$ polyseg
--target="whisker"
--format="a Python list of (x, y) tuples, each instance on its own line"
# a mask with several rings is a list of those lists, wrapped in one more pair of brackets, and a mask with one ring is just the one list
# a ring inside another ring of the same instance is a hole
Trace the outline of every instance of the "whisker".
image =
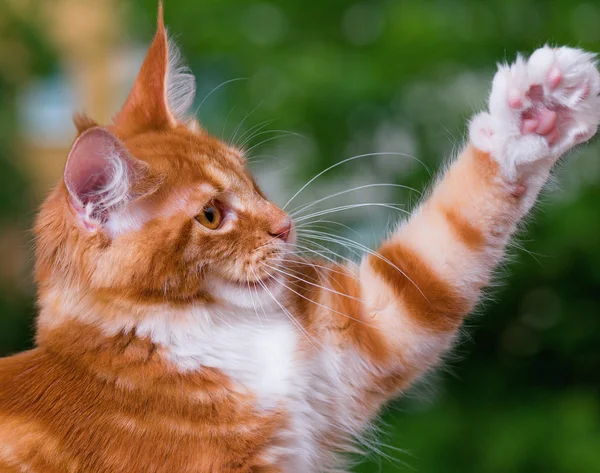
[[(306, 243), (317, 244), (314, 240), (314, 234), (309, 232), (308, 230), (304, 230), (304, 232), (298, 236), (298, 239)], [(344, 246), (344, 249), (350, 252), (350, 256), (358, 258), (359, 260), (362, 259), (363, 254), (356, 250), (356, 248)], [(341, 258), (346, 258), (339, 254), (332, 252)], [(323, 248), (329, 248), (326, 246), (322, 245), (318, 244)], [(322, 234), (323, 237), (329, 236), (329, 234)], [(358, 264), (350, 259), (356, 265)], [(324, 242), (325, 240), (320, 239)], [(338, 246), (343, 246), (342, 244)]]
[[(326, 240), (320, 240), (323, 241), (333, 242), (341, 246), (342, 246), (346, 249), (352, 251), (353, 256), (357, 256), (362, 260), (363, 253), (354, 251), (359, 244), (363, 246), (358, 248), (363, 251), (367, 246), (343, 236), (330, 233), (319, 230), (314, 230), (305, 228), (300, 231), (299, 237), (304, 241), (311, 241), (315, 236), (319, 236), (328, 239)], [(347, 242), (351, 244), (351, 247), (348, 247), (340, 243), (340, 239), (343, 242)]]
[(225, 119), (222, 129), (221, 134), (221, 140), (224, 140), (225, 133), (226, 127), (228, 123), (230, 117), (236, 107), (237, 106), (233, 105)]
[[(250, 294), (251, 301), (260, 326), (263, 327), (262, 321), (259, 315), (256, 305), (253, 292), (257, 290), (250, 285), (250, 281), (247, 281), (248, 291)], [(266, 318), (266, 313), (265, 316)]]
[(296, 133), (291, 132), (287, 132), (270, 138), (268, 138), (252, 146), (246, 150), (244, 152), (249, 153), (254, 149), (265, 144), (265, 143), (281, 138), (289, 136), (297, 136), (301, 137), (303, 136)]
[(198, 115), (198, 113), (205, 102), (212, 94), (222, 87), (230, 83), (243, 80), (248, 80), (248, 78), (234, 78), (221, 83), (212, 89), (204, 98), (199, 105), (195, 111), (194, 116)]
[(259, 104), (254, 107), (251, 111), (246, 114), (238, 124), (235, 129), (234, 128), (233, 134), (229, 141), (230, 144), (234, 145), (237, 134), (239, 130), (246, 120), (248, 118), (265, 102), (263, 101), (262, 100)]
[[(319, 243), (315, 242), (311, 240), (306, 241), (302, 236), (298, 238), (304, 243), (308, 243), (319, 247), (323, 251), (327, 252), (344, 261), (351, 265), (358, 267), (358, 264), (354, 261), (337, 253), (331, 249)], [(322, 254), (318, 251), (312, 248), (295, 244), (296, 247), (307, 250), (303, 252), (295, 252), (298, 253), (302, 253), (307, 252), (318, 255), (334, 264), (338, 264), (337, 261), (327, 256)]]
[[(255, 155), (249, 155), (246, 153), (244, 153), (245, 158), (247, 163), (250, 165), (254, 165), (272, 160), (280, 160), (281, 156), (263, 154)], [(261, 159), (258, 158), (263, 158)]]
[[(315, 221), (302, 223), (301, 224), (296, 226), (296, 230), (309, 226), (313, 226), (316, 224), (323, 223), (337, 225), (342, 227), (355, 234), (359, 237), (361, 237), (361, 234), (357, 232), (357, 231), (346, 225), (339, 222), (324, 219), (320, 219)], [(324, 225), (322, 225), (321, 228), (328, 228)]]
[(334, 243), (341, 245), (344, 243), (355, 247), (362, 250), (371, 255), (380, 259), (388, 264), (394, 268), (412, 284), (429, 303), (429, 300), (415, 282), (403, 271), (399, 268), (392, 262), (379, 253), (360, 243), (354, 241), (347, 238), (336, 235), (329, 237), (314, 235), (313, 238)]
[(286, 263), (287, 262), (300, 264), (306, 266), (310, 266), (316, 268), (321, 268), (342, 275), (349, 276), (355, 280), (359, 280), (359, 277), (355, 276), (354, 274), (336, 270), (330, 267), (317, 264), (311, 261), (304, 258), (294, 259), (296, 260), (286, 259), (282, 258), (277, 260), (278, 261)]
[(410, 212), (406, 211), (407, 210), (401, 208), (396, 204), (382, 203), (374, 202), (372, 203), (350, 204), (320, 211), (307, 215), (300, 217), (295, 220), (296, 222), (300, 222), (308, 219), (332, 213), (335, 213), (352, 209), (366, 207), (382, 207), (387, 208), (398, 211), (410, 215)]
[(294, 278), (304, 282), (308, 284), (336, 294), (359, 302), (364, 302), (364, 300), (335, 290), (319, 284), (312, 283), (293, 274), (287, 272), (279, 268), (266, 264), (265, 265), (275, 271), (280, 273)]
[(542, 258), (546, 258), (548, 256), (543, 254), (533, 252), (529, 250), (519, 243), (515, 241), (513, 241), (510, 245), (528, 254), (535, 260), (538, 265), (543, 266), (541, 262), (538, 258), (538, 257)]
[[(358, 263), (347, 257), (341, 255), (331, 250), (325, 246), (315, 242), (311, 243), (318, 246), (320, 250), (317, 250), (310, 248), (306, 250), (297, 252), (300, 256), (305, 255), (316, 255), (319, 257), (324, 258), (333, 264), (340, 264), (340, 262), (344, 262), (350, 267), (354, 267), (359, 268)], [(335, 259), (327, 256), (326, 253), (331, 254)]]
[(248, 140), (254, 137), (254, 133), (259, 131), (270, 125), (275, 120), (266, 120), (247, 129), (239, 138), (240, 145), (238, 145), (241, 149), (247, 141), (243, 138), (249, 134)]
[[(294, 269), (289, 267), (290, 266), (286, 266), (286, 270), (291, 271), (296, 274), (302, 275), (309, 278), (313, 281), (315, 282), (319, 282), (320, 280), (321, 274), (317, 271), (316, 270), (318, 277), (312, 277), (305, 274), (305, 273), (298, 269)], [(274, 262), (277, 263), (282, 262), (285, 260), (278, 259), (275, 261), (272, 259), (265, 261), (265, 264)], [(291, 282), (290, 280), (290, 283), (297, 284), (296, 282)]]
[(415, 157), (404, 153), (386, 152), (381, 152), (377, 153), (371, 153), (363, 154), (347, 158), (341, 161), (330, 166), (324, 170), (320, 172), (312, 178), (297, 191), (287, 202), (283, 207), (284, 210), (301, 192), (313, 182), (321, 176), (331, 170), (341, 165), (354, 160), (363, 158), (367, 157), (382, 156), (400, 156), (409, 158), (415, 160), (421, 164), (428, 172), (431, 176), (431, 172), (426, 165), (422, 161)]
[(254, 274), (255, 278), (263, 288), (270, 296), (273, 300), (281, 309), (296, 326), (304, 335), (314, 348), (318, 351), (320, 351), (318, 347), (313, 343), (309, 334), (308, 333), (295, 318), (277, 299), (262, 280), (257, 277), (256, 273), (252, 267), (250, 268)]
[(262, 299), (259, 297), (258, 290), (255, 286), (254, 289), (254, 291), (256, 295), (258, 301), (262, 311), (265, 317), (265, 320), (268, 320), (268, 318)]
[(311, 303), (342, 316), (354, 321), (370, 327), (375, 328), (375, 326), (366, 322), (338, 311), (330, 307), (323, 304), (317, 302), (301, 294), (285, 284), (278, 279), (277, 282), (287, 289)]
[(372, 184), (362, 185), (349, 189), (338, 192), (319, 199), (310, 203), (301, 206), (289, 212), (290, 216), (298, 215), (305, 210), (326, 200), (348, 193), (368, 188), (379, 187), (394, 187), (409, 190), (416, 192), (420, 195), (423, 194), (412, 187), (399, 184), (387, 183), (374, 183)]
[(252, 249), (252, 253), (258, 250), (267, 246), (278, 239), (279, 239), (279, 236), (273, 236), (264, 243), (253, 250)]
[(273, 130), (263, 130), (264, 127), (262, 127), (254, 133), (243, 141), (243, 142), (238, 146), (242, 148), (253, 139), (257, 137), (265, 134), (274, 133), (283, 133), (287, 134), (292, 133), (285, 130), (281, 130), (277, 129)]
[[(249, 157), (246, 158), (247, 163), (250, 164), (255, 164), (260, 163), (266, 161), (266, 159), (280, 159), (280, 156), (268, 155), (263, 154), (261, 155), (253, 155)], [(267, 158), (265, 159), (257, 159), (259, 158)]]

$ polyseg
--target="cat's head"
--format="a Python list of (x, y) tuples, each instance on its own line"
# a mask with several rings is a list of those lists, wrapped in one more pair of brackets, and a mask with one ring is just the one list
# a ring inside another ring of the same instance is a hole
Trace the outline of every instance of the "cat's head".
[(192, 118), (185, 116), (194, 96), (194, 79), (179, 63), (178, 50), (168, 41), (160, 11), (157, 33), (126, 103), (110, 125), (101, 127), (85, 117), (75, 118), (78, 134), (66, 162), (63, 180), (42, 207), (37, 224), (37, 276), (41, 291), (76, 285), (88, 292), (104, 297), (143, 303), (167, 301), (184, 303), (221, 297), (236, 301), (236, 291), (249, 287), (261, 288), (274, 274), (273, 268), (287, 251), (294, 232), (290, 217), (264, 196), (247, 168), (243, 152), (211, 136)]

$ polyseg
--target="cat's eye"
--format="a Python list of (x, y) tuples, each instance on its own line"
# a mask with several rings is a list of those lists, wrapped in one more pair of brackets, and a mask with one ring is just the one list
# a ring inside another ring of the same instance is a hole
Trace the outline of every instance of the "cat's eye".
[(222, 216), (220, 210), (214, 202), (211, 202), (202, 209), (201, 213), (196, 216), (195, 218), (200, 224), (209, 229), (213, 230), (218, 229), (222, 221)]

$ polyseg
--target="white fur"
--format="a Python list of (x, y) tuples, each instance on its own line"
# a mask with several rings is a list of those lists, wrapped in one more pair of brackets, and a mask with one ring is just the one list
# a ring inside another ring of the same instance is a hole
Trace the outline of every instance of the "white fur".
[(237, 310), (229, 311), (225, 309), (209, 313), (204, 309), (199, 308), (175, 322), (165, 317), (146, 320), (137, 326), (136, 333), (143, 337), (147, 336), (160, 345), (168, 347), (168, 357), (182, 371), (193, 371), (202, 366), (218, 368), (256, 395), (263, 408), (275, 408), (278, 401), (288, 395), (293, 365), (294, 350), (298, 342), (298, 334), (291, 323), (271, 312), (263, 313)]
[(102, 151), (106, 161), (104, 173), (107, 177), (107, 181), (105, 185), (93, 193), (95, 199), (93, 210), (90, 203), (90, 211), (92, 210), (100, 212), (121, 207), (128, 203), (130, 196), (130, 185), (131, 181), (130, 170), (125, 160), (120, 154), (119, 151), (112, 146)]
[(119, 155), (117, 150), (112, 150), (106, 153), (108, 163), (106, 170), (109, 177), (107, 184), (96, 192), (98, 198), (93, 205), (89, 202), (86, 208), (86, 217), (91, 218), (92, 212), (104, 212), (107, 217), (102, 227), (112, 239), (127, 232), (139, 230), (150, 218), (150, 214), (132, 201), (131, 188), (133, 182), (136, 178), (133, 174), (133, 169), (128, 165), (123, 157)]
[[(490, 153), (499, 162), (507, 179), (514, 182), (519, 176), (520, 166), (529, 164), (549, 170), (556, 160), (574, 146), (589, 139), (596, 132), (600, 119), (600, 99), (597, 95), (600, 91), (600, 75), (596, 69), (595, 58), (593, 54), (577, 49), (563, 47), (557, 49), (546, 46), (536, 51), (527, 61), (520, 55), (512, 65), (500, 65), (494, 79), (489, 101), (489, 111), (476, 115), (470, 125), (470, 139), (477, 148)], [(561, 126), (561, 137), (555, 144), (549, 145), (544, 137), (533, 133), (525, 135), (520, 133), (521, 113), (532, 105), (527, 93), (532, 85), (540, 85), (543, 89), (545, 104), (552, 106), (565, 106), (568, 110), (570, 120)], [(552, 88), (549, 81), (549, 75), (556, 70), (563, 78), (557, 88)], [(514, 108), (509, 105), (509, 97), (522, 99), (522, 107)], [(545, 182), (547, 174), (540, 181)]]
[(194, 101), (196, 88), (194, 76), (184, 62), (181, 56), (179, 49), (176, 45), (173, 40), (169, 38), (168, 43), (168, 65), (166, 83), (167, 102), (170, 111), (176, 120), (185, 121), (187, 117), (188, 112)]
[(209, 313), (204, 307), (183, 313), (162, 313), (155, 318), (147, 319), (136, 326), (136, 335), (146, 336), (167, 349), (167, 358), (185, 373), (207, 367), (217, 368), (232, 380), (240, 392), (256, 396), (257, 408), (265, 410), (285, 408), (290, 416), (289, 428), (278, 434), (277, 444), (268, 453), (269, 457), (285, 466), (286, 473), (307, 473), (340, 466), (340, 458), (320, 445), (320, 437), (327, 431), (344, 431), (348, 439), (358, 434), (366, 421), (357, 417), (357, 400), (347, 382), (348, 377), (355, 379), (355, 386), (361, 385), (366, 365), (355, 352), (342, 352), (327, 344), (311, 345), (293, 322), (280, 310), (270, 307), (269, 298), (265, 293), (257, 292), (253, 296), (262, 309), (248, 310), (232, 307), (213, 308)]
[(128, 232), (140, 230), (146, 222), (150, 219), (150, 215), (140, 208), (127, 207), (117, 212), (111, 212), (104, 226), (105, 230), (109, 236), (113, 239), (120, 235)]

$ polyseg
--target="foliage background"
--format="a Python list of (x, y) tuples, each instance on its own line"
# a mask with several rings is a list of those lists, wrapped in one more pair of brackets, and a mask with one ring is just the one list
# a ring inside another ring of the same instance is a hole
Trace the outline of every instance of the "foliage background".
[[(240, 134), (268, 120), (275, 120), (249, 142), (257, 171), (274, 201), (282, 203), (313, 174), (349, 156), (372, 152), (396, 152), (418, 157), (424, 164), (396, 155), (366, 157), (333, 169), (298, 197), (297, 204), (354, 186), (380, 182), (400, 183), (423, 190), (431, 178), (428, 170), (436, 170), (462, 143), (467, 118), (483, 105), (496, 61), (511, 60), (518, 51), (528, 52), (545, 43), (576, 45), (600, 52), (600, 5), (590, 0), (487, 0), (354, 1), (273, 0), (265, 3), (246, 0), (165, 0), (166, 20), (198, 78), (199, 117), (211, 132), (230, 138), (241, 120)], [(578, 152), (559, 173), (561, 191), (548, 193), (512, 254), (511, 264), (500, 272), (500, 284), (468, 324), (467, 334), (444, 370), (392, 406), (384, 413), (378, 449), (355, 468), (356, 472), (561, 473), (600, 472), (600, 147), (597, 143)], [(0, 356), (31, 347), (35, 292), (31, 279), (31, 241), (28, 231), (36, 208), (47, 189), (37, 188), (25, 160), (28, 131), (19, 119), (23, 93), (33, 82), (62, 76), (61, 54), (48, 38), (49, 23), (43, 14), (16, 15), (15, 2), (3, 1), (0, 10)], [(156, 0), (119, 1), (114, 14), (123, 25), (117, 44), (144, 46), (152, 38)], [(336, 213), (327, 217), (356, 228), (363, 243), (372, 244), (394, 217), (375, 208)], [(351, 199), (327, 200), (322, 208), (353, 202), (403, 202), (409, 209), (419, 194), (380, 187), (356, 192)], [(225, 85), (204, 98), (218, 85), (235, 78), (245, 78)], [(303, 136), (289, 135), (272, 130), (288, 130)]]

